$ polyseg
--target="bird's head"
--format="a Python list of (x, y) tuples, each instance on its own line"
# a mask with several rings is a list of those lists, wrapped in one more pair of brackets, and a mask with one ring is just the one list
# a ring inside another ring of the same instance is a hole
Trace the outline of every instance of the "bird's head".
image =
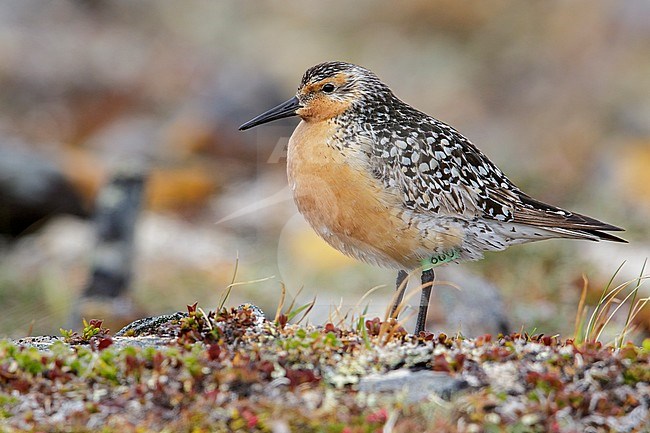
[(297, 115), (306, 121), (321, 121), (334, 118), (357, 106), (362, 107), (364, 101), (375, 97), (383, 92), (390, 92), (385, 84), (383, 84), (373, 72), (359, 66), (343, 62), (325, 62), (309, 68), (303, 76), (299, 87), (296, 96), (256, 117), (240, 126), (239, 130), (245, 130), (264, 123), (283, 118)]

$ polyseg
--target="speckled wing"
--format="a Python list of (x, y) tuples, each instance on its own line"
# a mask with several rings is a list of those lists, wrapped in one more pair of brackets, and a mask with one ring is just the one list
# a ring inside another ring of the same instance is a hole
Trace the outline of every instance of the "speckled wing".
[(405, 207), (419, 212), (432, 213), (438, 216), (451, 216), (469, 220), (476, 218), (489, 218), (501, 221), (509, 221), (513, 219), (518, 190), (493, 163), (462, 135), (448, 125), (431, 118), (427, 118), (419, 122), (410, 124), (408, 129), (402, 134), (400, 129), (383, 129), (394, 132), (389, 136), (379, 136), (375, 153), (371, 158), (374, 162), (375, 171), (379, 171), (385, 183), (400, 190)]
[[(437, 216), (458, 218), (470, 221), (477, 218), (539, 227), (557, 233), (559, 237), (584, 237), (592, 239), (624, 240), (601, 231), (618, 231), (622, 229), (586, 216), (564, 210), (541, 202), (525, 194), (517, 187), (479, 150), (455, 129), (433, 118), (427, 117), (410, 123), (407, 128), (382, 129), (392, 131), (391, 136), (382, 136), (378, 132), (378, 145), (370, 159), (375, 161), (374, 170), (379, 172), (385, 183), (401, 192), (404, 206), (417, 212), (432, 213)], [(411, 120), (416, 116), (411, 112)]]

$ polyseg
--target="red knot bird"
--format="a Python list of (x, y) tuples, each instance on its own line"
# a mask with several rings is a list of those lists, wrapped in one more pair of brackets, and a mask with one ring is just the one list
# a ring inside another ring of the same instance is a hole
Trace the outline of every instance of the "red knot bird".
[(296, 115), (302, 118), (289, 140), (287, 159), (288, 179), (298, 208), (315, 231), (332, 246), (345, 254), (369, 263), (398, 270), (397, 285), (398, 291), (392, 312), (403, 299), (406, 271), (421, 269), (422, 291), (415, 332), (424, 331), (435, 267), (448, 263), (481, 259), (485, 251), (502, 250), (512, 245), (553, 238), (626, 241), (607, 232), (623, 229), (586, 216), (544, 203), (529, 196), (512, 183), (494, 163), (454, 128), (402, 102), (371, 70), (345, 62), (324, 62), (307, 70), (294, 97), (241, 125), (240, 131), (271, 121)]

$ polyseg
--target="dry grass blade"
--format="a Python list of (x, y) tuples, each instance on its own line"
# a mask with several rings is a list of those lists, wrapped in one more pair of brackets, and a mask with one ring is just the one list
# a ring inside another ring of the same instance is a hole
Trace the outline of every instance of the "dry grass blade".
[(590, 317), (586, 330), (584, 340), (589, 341), (594, 329), (595, 323), (596, 318), (600, 308), (604, 301), (615, 278), (618, 274), (626, 262), (624, 260), (619, 266), (610, 279), (608, 283), (603, 290), (600, 298), (597, 304), (596, 308)]
[[(344, 315), (341, 314), (343, 300), (341, 299), (339, 306), (336, 308), (336, 312), (339, 318), (335, 326), (338, 327), (342, 326), (347, 319), (352, 314), (359, 308), (363, 301), (369, 297), (373, 293), (381, 288), (386, 287), (385, 285), (379, 285), (374, 287), (373, 287), (365, 292), (360, 299), (356, 302), (354, 306), (348, 309)], [(368, 309), (368, 305), (366, 305), (360, 317), (365, 317)], [(352, 323), (352, 327), (354, 327), (357, 320), (353, 318)]]
[(384, 314), (384, 321), (386, 321), (390, 318), (396, 319), (406, 307), (408, 305), (407, 302), (410, 298), (420, 291), (422, 287), (421, 285), (403, 294), (401, 302), (396, 306), (394, 311), (392, 311), (394, 305), (397, 299), (402, 291), (408, 284), (411, 278), (414, 274), (414, 270), (408, 274), (408, 275), (402, 282), (396, 290), (391, 298), (391, 300)]
[(633, 319), (632, 313), (634, 308), (636, 307), (636, 296), (641, 285), (643, 280), (647, 278), (643, 276), (647, 263), (648, 259), (646, 258), (643, 264), (638, 278), (637, 278), (635, 287), (633, 290), (634, 295), (630, 303), (631, 306), (628, 312), (624, 326), (619, 339), (618, 340), (618, 348), (622, 345), (628, 331), (630, 331), (630, 325)]
[[(292, 311), (295, 305), (296, 300), (305, 287), (303, 286), (301, 286), (297, 292), (292, 298), (292, 302), (291, 303), (287, 309), (288, 312), (290, 312)], [(288, 315), (289, 313), (287, 313), (287, 314)]]
[[(576, 341), (596, 342), (600, 340), (608, 326), (624, 305), (628, 305), (629, 307), (622, 330), (617, 334), (611, 344), (616, 348), (622, 347), (626, 337), (632, 330), (634, 320), (639, 312), (648, 302), (648, 298), (637, 299), (638, 293), (641, 286), (650, 276), (643, 276), (647, 263), (646, 258), (638, 277), (633, 280), (627, 281), (611, 289), (614, 279), (621, 269), (625, 262), (620, 265), (601, 293), (599, 300), (592, 313), (585, 329), (581, 329), (586, 315), (584, 302), (588, 283), (583, 275), (584, 285), (577, 312), (574, 335)], [(627, 292), (628, 288), (634, 286)], [(578, 339), (583, 336), (582, 340)]]
[(415, 295), (421, 292), (421, 285), (406, 292), (400, 303), (397, 307), (391, 316), (391, 311), (394, 303), (396, 299), (397, 293), (393, 295), (393, 297), (391, 301), (387, 307), (384, 316), (384, 322), (390, 318), (397, 319), (401, 313), (408, 305), (407, 301)]
[(363, 296), (358, 300), (354, 307), (355, 309), (360, 306), (361, 303), (373, 293), (379, 289), (387, 286), (383, 285), (379, 285), (374, 287), (373, 287), (365, 292)]
[[(630, 323), (633, 323), (635, 318), (642, 309), (646, 307), (646, 306), (650, 301), (650, 297), (645, 297), (647, 298), (642, 298), (636, 301), (636, 302), (632, 310), (632, 313), (630, 319)], [(632, 330), (631, 328), (630, 331)]]
[(334, 307), (333, 313), (330, 309), (329, 322), (333, 324), (336, 327), (340, 327), (344, 322), (347, 318), (350, 311), (350, 309), (344, 316), (341, 311), (343, 307), (343, 298), (340, 298), (339, 304)]
[[(598, 330), (595, 340), (598, 341), (601, 336), (603, 331), (621, 307), (625, 305), (628, 301), (636, 292), (632, 291), (621, 300), (617, 298), (612, 298), (608, 303), (606, 311), (603, 315), (604, 319), (600, 325), (599, 323)], [(611, 308), (612, 304), (618, 304), (610, 314), (609, 309)], [(629, 282), (625, 284), (625, 289), (629, 284)], [(622, 288), (619, 292), (623, 290)]]
[(390, 340), (390, 336), (394, 335), (395, 329), (397, 326), (398, 322), (394, 320), (388, 320), (390, 321), (385, 321), (381, 323), (379, 331), (377, 338), (378, 341), (381, 346), (385, 346)]
[(219, 302), (217, 311), (221, 311), (230, 295), (233, 286), (236, 280), (237, 272), (238, 272), (239, 260), (238, 251), (236, 257), (235, 264), (232, 277), (231, 282), (226, 288), (226, 290), (221, 296)]
[[(604, 297), (600, 297), (604, 300), (594, 309), (594, 314), (597, 314), (594, 321), (593, 333), (588, 336), (592, 338), (594, 332), (596, 336), (591, 340), (598, 341), (606, 327), (614, 316), (620, 309), (624, 305), (630, 301), (630, 299), (635, 299), (640, 285), (638, 284), (621, 300), (616, 297), (631, 285), (635, 281), (640, 282), (650, 277), (639, 277), (641, 278), (625, 282), (615, 288)], [(614, 304), (618, 304), (610, 314), (609, 312)], [(630, 304), (632, 309), (634, 305), (634, 300)], [(628, 311), (628, 316), (631, 314)], [(625, 327), (622, 332), (622, 334), (625, 330)], [(621, 338), (623, 335), (619, 335)], [(624, 326), (629, 326), (628, 324)]]
[(296, 317), (299, 314), (304, 311), (304, 313), (300, 319), (295, 323), (298, 324), (305, 319), (308, 314), (313, 308), (316, 302), (316, 297), (315, 295), (312, 301), (295, 309), (294, 308), (297, 297), (302, 291), (304, 287), (301, 287), (293, 298), (290, 304), (286, 309), (286, 313), (283, 313), (285, 305), (287, 292), (285, 284), (281, 282), (281, 294), (273, 321), (277, 323), (282, 315), (286, 316), (286, 320), (289, 321)]
[(403, 327), (404, 323), (406, 322), (415, 316), (416, 312), (412, 311), (411, 313), (407, 315), (404, 319), (400, 320), (395, 319), (391, 318), (384, 322), (382, 324), (377, 338), (381, 346), (385, 346), (387, 344), (392, 341), (400, 327)]
[[(395, 310), (391, 315), (391, 311), (394, 304), (398, 295), (398, 290), (396, 290), (385, 312), (384, 316), (384, 320), (388, 320), (390, 318), (397, 319), (401, 313), (406, 307), (408, 305), (407, 302), (410, 298), (421, 291), (424, 285), (419, 285), (406, 293), (399, 305), (395, 309)], [(462, 290), (461, 287), (454, 283), (449, 281), (434, 281), (431, 287), (442, 286), (449, 286), (458, 290)]]
[[(354, 313), (361, 305), (363, 301), (380, 288), (385, 287), (385, 285), (378, 285), (366, 291), (362, 297), (357, 301), (353, 307), (349, 308), (344, 315), (341, 315), (342, 304), (343, 300), (341, 298), (341, 302), (337, 310), (340, 320), (336, 323), (335, 327), (341, 327), (350, 315), (353, 317), (351, 326), (354, 327), (356, 321), (358, 329), (358, 323), (356, 318), (354, 318)], [(359, 318), (365, 322), (365, 317), (368, 310), (369, 305), (366, 305), (363, 310)]]
[(288, 315), (290, 320), (294, 317), (295, 317), (301, 312), (299, 311), (305, 310), (303, 314), (300, 319), (299, 319), (294, 323), (299, 324), (307, 317), (307, 316), (313, 308), (316, 302), (316, 296), (314, 296), (314, 297), (310, 303), (306, 304), (301, 307), (297, 309), (293, 315)]
[(621, 292), (626, 289), (629, 283), (623, 283), (615, 288), (604, 297), (602, 302), (597, 305), (592, 316), (594, 318), (593, 323), (592, 332), (587, 336), (586, 341), (597, 341), (602, 332), (602, 331), (609, 321), (607, 318), (611, 309), (614, 304), (620, 304), (620, 300), (616, 296)]
[(259, 279), (252, 280), (240, 282), (235, 282), (236, 280), (239, 264), (239, 258), (237, 253), (235, 265), (231, 282), (226, 288), (225, 292), (221, 296), (218, 305), (217, 311), (221, 311), (228, 299), (234, 287), (238, 286), (258, 283), (267, 281), (275, 278), (274, 275), (267, 277)]
[[(342, 326), (343, 324), (351, 314), (360, 307), (362, 302), (372, 294), (383, 287), (387, 287), (384, 285), (381, 285), (370, 288), (359, 299), (354, 306), (350, 308), (344, 314), (340, 313), (343, 308), (343, 298), (339, 303), (338, 307), (336, 307), (335, 312), (338, 317), (338, 319), (335, 325), (337, 328)], [(361, 316), (365, 316), (365, 315), (368, 310), (368, 306), (366, 305), (363, 310)], [(353, 327), (356, 320), (357, 319), (353, 319)], [(335, 323), (331, 319), (330, 322)]]
[[(623, 329), (617, 338), (616, 337), (617, 345), (615, 346), (620, 347), (622, 343), (630, 325), (631, 315), (634, 308), (636, 304), (635, 300), (640, 286), (640, 281), (646, 279), (650, 277), (641, 277), (637, 280), (638, 283), (625, 297), (609, 316), (608, 316), (596, 338), (597, 341), (602, 333), (602, 329), (607, 325), (622, 306), (629, 302), (630, 306), (627, 317), (626, 322)], [(631, 281), (626, 283), (626, 285), (631, 284)]]
[(271, 280), (275, 278), (275, 277), (276, 276), (272, 275), (271, 276), (258, 279), (251, 280), (233, 283), (228, 286), (230, 288), (238, 286), (253, 284), (254, 284)]
[(220, 302), (219, 307), (216, 311), (221, 311), (230, 295), (232, 288), (239, 286), (254, 284), (271, 280), (276, 277), (273, 275), (268, 277), (258, 279), (232, 283), (227, 286), (227, 290), (224, 297)]
[(573, 336), (575, 341), (580, 342), (579, 340), (583, 330), (584, 321), (586, 317), (586, 313), (585, 304), (588, 286), (588, 279), (584, 273), (582, 276), (583, 281), (583, 285), (578, 307), (576, 314), (574, 326), (574, 332)]
[(198, 307), (197, 310), (202, 314), (209, 329), (212, 330), (213, 328), (212, 324), (208, 316), (205, 312), (201, 307)]
[(286, 287), (284, 283), (281, 283), (281, 295), (276, 311), (274, 319), (274, 322), (278, 322), (279, 318), (282, 313), (286, 296)]
[(625, 341), (625, 337), (629, 334), (633, 333), (638, 328), (639, 324), (635, 323), (635, 319), (638, 313), (645, 308), (650, 301), (650, 297), (646, 298), (642, 298), (637, 300), (631, 309), (630, 320), (625, 326), (621, 333), (615, 338), (615, 347), (619, 349), (623, 346)]

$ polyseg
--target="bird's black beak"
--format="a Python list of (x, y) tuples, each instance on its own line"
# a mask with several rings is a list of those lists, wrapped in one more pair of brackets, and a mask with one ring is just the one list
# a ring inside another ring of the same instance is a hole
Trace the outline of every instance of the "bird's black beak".
[(263, 113), (240, 126), (238, 130), (246, 130), (258, 125), (259, 125), (280, 119), (297, 115), (296, 110), (302, 107), (297, 97), (294, 97), (283, 103)]

